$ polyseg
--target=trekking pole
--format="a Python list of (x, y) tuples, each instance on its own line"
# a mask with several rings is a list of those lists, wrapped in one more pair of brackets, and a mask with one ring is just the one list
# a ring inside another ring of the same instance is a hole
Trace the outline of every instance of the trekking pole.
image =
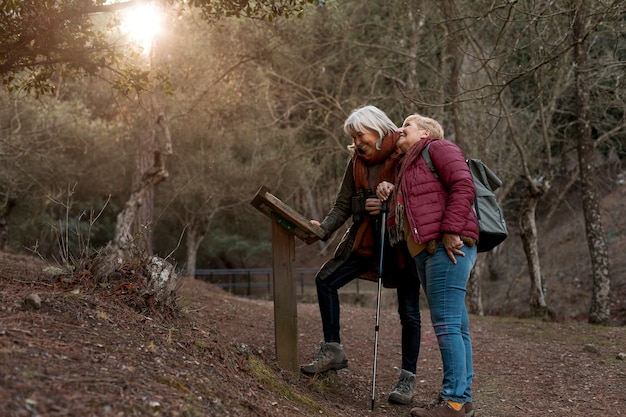
[(388, 200), (384, 200), (381, 205), (381, 222), (380, 251), (379, 270), (376, 313), (375, 332), (375, 343), (374, 354), (373, 369), (372, 388), (371, 409), (373, 412), (375, 401), (376, 372), (377, 362), (378, 338), (379, 333), (380, 313), (382, 283), (383, 263), (383, 254), (384, 250), (386, 226), (388, 207)]

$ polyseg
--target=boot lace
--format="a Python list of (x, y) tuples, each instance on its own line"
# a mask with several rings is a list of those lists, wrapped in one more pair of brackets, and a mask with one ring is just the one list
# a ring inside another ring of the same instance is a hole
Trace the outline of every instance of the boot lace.
[(439, 396), (438, 396), (437, 400), (427, 406), (426, 409), (431, 410), (432, 410), (438, 407), (447, 403), (447, 400)]
[(395, 388), (395, 391), (402, 393), (410, 393), (411, 391), (411, 381), (410, 377), (400, 377)]
[(328, 362), (332, 359), (331, 353), (326, 345), (322, 345), (320, 348), (316, 357), (313, 361), (312, 363), (315, 364), (321, 363)]

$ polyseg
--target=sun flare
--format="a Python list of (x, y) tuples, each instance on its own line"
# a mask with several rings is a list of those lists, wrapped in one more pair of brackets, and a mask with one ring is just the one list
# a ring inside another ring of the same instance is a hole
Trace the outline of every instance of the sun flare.
[(148, 3), (139, 5), (125, 11), (122, 20), (120, 29), (142, 48), (145, 53), (149, 53), (154, 38), (159, 32), (161, 28), (161, 13), (154, 4)]

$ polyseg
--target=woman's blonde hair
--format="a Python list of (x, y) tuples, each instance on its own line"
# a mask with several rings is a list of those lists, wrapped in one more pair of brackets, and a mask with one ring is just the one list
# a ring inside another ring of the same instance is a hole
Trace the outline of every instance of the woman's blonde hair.
[[(376, 143), (376, 149), (380, 150), (382, 141), (385, 135), (390, 132), (396, 131), (399, 129), (392, 120), (380, 109), (372, 105), (367, 105), (353, 110), (344, 123), (344, 132), (352, 137), (359, 132), (367, 130), (378, 132), (379, 138)], [(354, 144), (348, 146), (349, 150), (354, 148)]]
[(413, 121), (420, 127), (429, 131), (429, 137), (433, 138), (442, 139), (444, 138), (444, 131), (440, 123), (433, 119), (419, 114), (414, 114), (407, 117), (404, 122), (403, 127), (409, 121)]

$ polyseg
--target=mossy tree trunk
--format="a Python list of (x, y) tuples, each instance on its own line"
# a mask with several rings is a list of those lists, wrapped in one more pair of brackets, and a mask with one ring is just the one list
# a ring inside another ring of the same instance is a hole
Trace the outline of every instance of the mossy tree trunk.
[(587, 0), (581, 0), (573, 13), (574, 63), (576, 82), (576, 103), (578, 143), (577, 144), (582, 192), (582, 200), (587, 242), (591, 259), (593, 287), (589, 318), (589, 323), (600, 324), (607, 324), (610, 319), (610, 280), (608, 268), (608, 251), (602, 226), (599, 197), (593, 180), (594, 176), (594, 153), (595, 145), (592, 135), (590, 101), (590, 83), (589, 76), (590, 72), (587, 48), (585, 40), (587, 36)]
[(536, 209), (541, 196), (547, 192), (550, 187), (548, 182), (541, 183), (537, 181), (528, 188), (528, 192), (522, 197), (519, 222), (520, 234), (524, 250), (530, 276), (530, 280), (529, 303), (532, 316), (547, 318), (553, 318), (554, 314), (547, 304), (539, 256), (539, 252), (538, 237), (536, 223)]

